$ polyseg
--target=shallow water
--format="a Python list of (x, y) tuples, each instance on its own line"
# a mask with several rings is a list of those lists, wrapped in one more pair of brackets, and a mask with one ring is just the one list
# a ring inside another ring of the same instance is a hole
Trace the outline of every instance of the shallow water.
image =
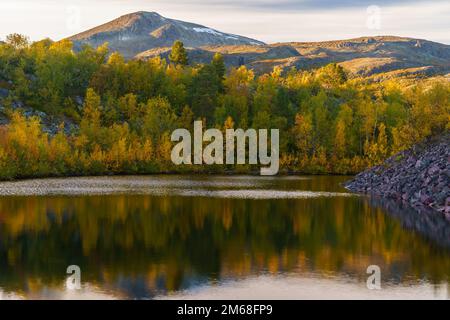
[[(134, 298), (157, 299), (241, 299), (345, 299), (349, 298), (370, 299), (450, 299), (450, 222), (437, 214), (419, 213), (398, 203), (351, 194), (339, 185), (349, 177), (317, 177), (193, 176), (150, 176), (146, 177), (110, 177), (53, 179), (0, 183), (0, 299), (32, 298), (71, 299), (117, 299)], [(81, 270), (81, 290), (69, 290), (66, 286), (68, 265), (78, 265)], [(381, 271), (381, 290), (369, 290), (366, 286), (368, 265), (378, 265)]]

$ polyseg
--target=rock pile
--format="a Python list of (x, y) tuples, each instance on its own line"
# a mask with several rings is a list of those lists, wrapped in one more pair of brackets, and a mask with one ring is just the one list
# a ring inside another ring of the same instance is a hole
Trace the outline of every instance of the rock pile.
[(346, 183), (345, 186), (349, 191), (364, 193), (399, 200), (408, 203), (418, 209), (425, 207), (429, 207), (433, 209), (444, 213), (450, 219), (450, 134), (446, 133), (442, 137), (429, 139), (423, 143), (403, 152), (398, 153), (390, 158), (383, 164), (369, 169), (359, 174), (352, 180)]

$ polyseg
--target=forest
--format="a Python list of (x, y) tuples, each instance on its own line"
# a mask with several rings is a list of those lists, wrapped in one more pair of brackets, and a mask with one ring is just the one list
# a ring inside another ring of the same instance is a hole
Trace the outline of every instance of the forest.
[[(175, 42), (168, 60), (157, 57), (146, 60), (126, 60), (117, 52), (109, 52), (107, 43), (95, 49), (88, 46), (75, 52), (69, 40), (54, 42), (48, 39), (32, 43), (24, 36), (12, 33), (0, 47), (0, 118), (7, 120), (0, 127), (0, 180), (33, 177), (120, 174), (142, 174), (176, 172), (254, 172), (256, 168), (249, 165), (176, 166), (169, 160), (173, 144), (169, 138), (175, 128), (193, 128), (194, 120), (202, 120), (205, 128), (217, 128), (224, 131), (229, 128), (280, 129), (280, 172), (311, 174), (354, 174), (368, 167), (382, 163), (385, 159), (429, 136), (439, 134), (450, 128), (450, 83), (446, 80), (415, 79), (413, 84), (406, 85), (398, 79), (379, 81), (349, 75), (339, 64), (331, 64), (311, 70), (282, 69), (277, 67), (271, 73), (258, 75), (245, 67), (226, 68), (222, 56), (217, 53), (209, 64), (190, 65), (183, 43)], [(24, 113), (26, 107), (58, 124), (56, 130), (50, 130), (41, 117)]]

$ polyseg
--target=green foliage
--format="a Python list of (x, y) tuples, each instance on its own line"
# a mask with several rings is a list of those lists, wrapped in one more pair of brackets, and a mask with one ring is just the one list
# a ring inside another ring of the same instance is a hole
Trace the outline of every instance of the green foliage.
[(223, 86), (223, 82), (225, 78), (226, 68), (223, 57), (220, 53), (215, 53), (211, 63), (215, 70), (217, 75), (219, 91), (223, 92), (224, 87)]
[(142, 133), (146, 136), (150, 136), (153, 140), (156, 143), (161, 139), (163, 134), (170, 134), (175, 128), (177, 118), (170, 104), (166, 98), (157, 97), (149, 100), (146, 106), (144, 113), (142, 129)]
[[(145, 173), (176, 170), (203, 170), (197, 167), (185, 168), (174, 167), (170, 161), (170, 132), (179, 127), (191, 130), (193, 120), (204, 119), (206, 127), (227, 128), (280, 128), (281, 169), (306, 173), (354, 173), (381, 162), (387, 157), (428, 137), (450, 129), (450, 84), (446, 82), (427, 82), (418, 80), (413, 86), (405, 87), (397, 80), (375, 83), (360, 78), (349, 79), (342, 68), (335, 64), (308, 71), (292, 69), (285, 73), (279, 68), (257, 77), (244, 66), (229, 69), (226, 75), (223, 57), (217, 53), (210, 64), (188, 67), (186, 53), (181, 42), (174, 43), (170, 65), (160, 58), (126, 61), (119, 53), (108, 54), (107, 44), (96, 49), (87, 46), (74, 53), (70, 41), (53, 42), (47, 39), (30, 44), (25, 36), (11, 35), (6, 44), (0, 45), (0, 88), (7, 91), (7, 96), (0, 100), (3, 114), (10, 115), (10, 124), (0, 128), (0, 179), (9, 179), (35, 176), (122, 173)], [(62, 123), (67, 118), (80, 126), (68, 134), (62, 125), (58, 133), (46, 134), (37, 118), (27, 118), (19, 112), (11, 112), (18, 104), (44, 111)]]
[(173, 43), (171, 52), (169, 56), (169, 60), (173, 63), (177, 65), (186, 66), (188, 63), (188, 59), (186, 50), (185, 50), (183, 42), (182, 42), (178, 40)]
[(217, 100), (219, 92), (219, 85), (217, 79), (216, 69), (211, 65), (204, 65), (193, 78), (190, 87), (190, 101), (194, 114), (204, 117), (209, 122), (213, 120), (214, 111), (217, 106)]

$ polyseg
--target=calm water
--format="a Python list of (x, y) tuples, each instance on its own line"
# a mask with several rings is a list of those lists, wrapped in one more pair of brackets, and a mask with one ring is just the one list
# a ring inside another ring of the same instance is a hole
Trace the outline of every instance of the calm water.
[[(450, 299), (450, 221), (436, 214), (419, 213), (395, 203), (350, 194), (340, 185), (347, 177), (297, 177), (271, 178), (243, 176), (222, 177), (152, 176), (148, 177), (114, 177), (35, 180), (0, 184), (0, 299), (27, 298), (68, 299), (72, 298), (155, 299), (178, 298), (278, 299), (353, 298), (405, 298)], [(78, 265), (81, 269), (81, 290), (69, 290), (65, 287), (68, 265)], [(381, 290), (369, 290), (366, 285), (368, 265), (378, 265), (381, 269)]]

